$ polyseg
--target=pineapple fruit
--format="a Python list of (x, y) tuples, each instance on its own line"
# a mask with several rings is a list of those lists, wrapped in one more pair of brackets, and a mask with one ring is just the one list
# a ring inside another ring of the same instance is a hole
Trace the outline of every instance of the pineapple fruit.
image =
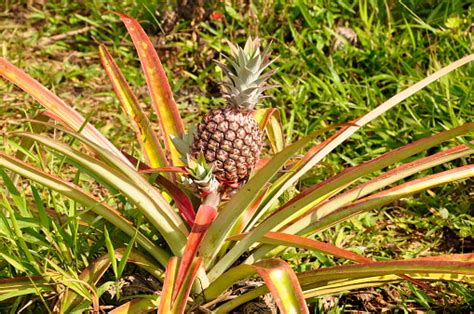
[(204, 117), (197, 127), (191, 148), (191, 154), (195, 157), (202, 153), (208, 163), (212, 165), (214, 174), (221, 186), (221, 190), (236, 189), (248, 179), (258, 160), (263, 144), (262, 133), (253, 115), (257, 104), (263, 96), (263, 92), (268, 88), (266, 81), (273, 74), (274, 70), (263, 73), (270, 63), (268, 48), (260, 52), (260, 42), (258, 38), (249, 38), (243, 49), (229, 42), (231, 56), (226, 58), (228, 66), (218, 63), (228, 80), (224, 85), (224, 95), (228, 105), (224, 108), (211, 109)]

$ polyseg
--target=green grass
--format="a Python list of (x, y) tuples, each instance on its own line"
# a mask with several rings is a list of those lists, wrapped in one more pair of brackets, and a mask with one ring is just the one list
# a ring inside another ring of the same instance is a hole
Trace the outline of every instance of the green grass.
[[(106, 11), (120, 11), (137, 17), (158, 45), (166, 45), (169, 49), (159, 51), (184, 119), (191, 125), (209, 108), (224, 104), (219, 91), (220, 70), (212, 61), (227, 49), (225, 39), (243, 43), (248, 34), (259, 36), (272, 45), (278, 71), (270, 83), (277, 85), (262, 106), (280, 108), (287, 141), (291, 142), (326, 125), (355, 119), (405, 88), (472, 51), (472, 18), (474, 8), (466, 1), (291, 1), (256, 1), (249, 7), (245, 1), (207, 2), (204, 20), (188, 19), (183, 9), (177, 11), (182, 15), (173, 27), (162, 21), (166, 12), (177, 9), (157, 1), (136, 1), (86, 0), (81, 2), (49, 1), (43, 6), (7, 1), (0, 5), (0, 54), (25, 70), (76, 108), (118, 146), (130, 152), (137, 146), (127, 120), (122, 113), (99, 61), (95, 40), (109, 43), (113, 54), (145, 106), (149, 105), (138, 60), (130, 40), (118, 18)], [(385, 212), (368, 213), (321, 234), (320, 238), (377, 259), (404, 258), (452, 252), (472, 252), (474, 228), (471, 180), (435, 189), (387, 207)], [(421, 91), (364, 128), (339, 148), (301, 183), (308, 186), (351, 165), (358, 164), (380, 154), (428, 135), (471, 121), (474, 114), (473, 82), (474, 66), (468, 65)], [(69, 268), (71, 274), (77, 273), (105, 244), (104, 236), (92, 230), (83, 230), (75, 222), (75, 206), (52, 192), (44, 200), (49, 207), (67, 214), (67, 224), (49, 221), (52, 238), (66, 247), (47, 246), (48, 240), (37, 244), (39, 253)], [(26, 125), (18, 119), (36, 116), (40, 106), (6, 81), (0, 81), (0, 136)], [(409, 285), (399, 285), (400, 308), (438, 308), (451, 303), (467, 309), (474, 297), (465, 286), (452, 284), (439, 286), (444, 298), (429, 299)], [(306, 269), (334, 264), (331, 259), (306, 252), (288, 252), (295, 268)], [(354, 29), (360, 39), (357, 46), (346, 45), (340, 50), (332, 51), (331, 46), (336, 25), (346, 25)], [(0, 248), (8, 248), (9, 255), (22, 257), (21, 241), (8, 242), (4, 226)], [(45, 39), (90, 26), (87, 31), (45, 44)], [(14, 275), (15, 271), (0, 259), (0, 276)], [(343, 298), (338, 298), (333, 310), (350, 309)], [(19, 192), (18, 202), (33, 198), (30, 190)], [(208, 19), (209, 12), (220, 12), (224, 16), (219, 20)], [(15, 148), (0, 140), (0, 150), (11, 151)], [(439, 166), (440, 170), (450, 169), (451, 164)], [(12, 202), (2, 200), (1, 209)], [(75, 239), (79, 228), (84, 237)], [(455, 160), (458, 165), (472, 160)], [(26, 205), (17, 203), (18, 211)], [(7, 188), (0, 187), (3, 196)], [(464, 247), (459, 243), (472, 243)]]

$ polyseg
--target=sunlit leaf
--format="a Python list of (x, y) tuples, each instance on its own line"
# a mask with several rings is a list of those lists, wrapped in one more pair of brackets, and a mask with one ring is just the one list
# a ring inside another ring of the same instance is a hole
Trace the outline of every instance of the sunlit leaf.
[[(128, 171), (129, 177), (125, 177), (118, 169), (113, 168), (106, 164), (85, 154), (79, 152), (64, 144), (44, 136), (37, 135), (26, 133), (18, 133), (18, 135), (32, 138), (41, 143), (67, 156), (72, 161), (87, 169), (93, 174), (100, 177), (104, 181), (118, 190), (136, 205), (154, 227), (156, 227), (167, 241), (173, 251), (178, 254), (182, 251), (185, 241), (185, 234), (187, 231), (180, 218), (163, 198), (148, 182), (131, 168), (125, 170), (126, 165), (122, 168), (122, 172)], [(93, 148), (94, 144), (88, 143)], [(114, 158), (112, 155), (106, 158)], [(100, 150), (99, 147), (94, 149)]]
[(461, 167), (428, 176), (415, 180), (406, 183), (383, 191), (372, 195), (342, 207), (321, 219), (304, 228), (301, 232), (303, 234), (319, 232), (328, 228), (338, 223), (363, 212), (388, 204), (396, 200), (415, 194), (433, 187), (463, 179), (469, 178), (474, 176), (474, 164)]
[(163, 313), (171, 313), (172, 304), (173, 300), (173, 295), (175, 290), (175, 286), (176, 278), (178, 270), (179, 258), (175, 256), (170, 258), (165, 270), (165, 274), (166, 274), (162, 289), (161, 298), (158, 310), (158, 312)]
[(187, 303), (188, 297), (194, 281), (202, 263), (202, 259), (200, 257), (196, 257), (192, 262), (187, 272), (183, 282), (180, 286), (174, 301), (171, 313), (179, 314), (184, 313)]
[(210, 225), (214, 220), (217, 215), (217, 209), (208, 205), (204, 204), (200, 206), (200, 207), (197, 213), (190, 235), (189, 235), (179, 267), (178, 273), (176, 278), (175, 287), (176, 291), (181, 288), (181, 286), (190, 270), (190, 267), (194, 260), (197, 254), (200, 244)]
[[(425, 258), (367, 263), (363, 264), (343, 265), (323, 268), (297, 274), (298, 279), (303, 290), (305, 298), (319, 295), (342, 292), (351, 289), (379, 286), (385, 283), (398, 281), (396, 275), (409, 274), (415, 279), (432, 280), (442, 280), (461, 281), (474, 284), (474, 261), (467, 262), (461, 260), (471, 260), (474, 254), (466, 254), (465, 258), (458, 256), (456, 261), (451, 260), (449, 255), (439, 256), (435, 259)], [(244, 270), (248, 265), (243, 264), (229, 270), (205, 290), (205, 294), (217, 295), (226, 289), (233, 282), (244, 279), (253, 273)], [(268, 292), (268, 287), (262, 286), (246, 293), (222, 305), (214, 311), (218, 313), (225, 313), (230, 312), (236, 307)]]
[(61, 119), (60, 123), (64, 123), (74, 131), (80, 131), (83, 136), (96, 143), (119, 158), (128, 163), (126, 159), (115, 146), (96, 129), (90, 124), (75, 110), (53, 93), (47, 89), (37, 81), (27, 74), (10, 63), (5, 58), (0, 58), (0, 75), (11, 82), (16, 85), (30, 95), (48, 110)]
[(278, 306), (281, 313), (309, 313), (308, 308), (304, 299), (302, 290), (300, 286), (296, 275), (289, 265), (283, 261), (278, 259), (267, 259), (252, 265), (252, 266), (265, 282)]
[(152, 167), (160, 167), (168, 165), (168, 162), (164, 153), (157, 135), (156, 135), (146, 114), (140, 106), (136, 97), (132, 91), (121, 71), (104, 45), (99, 45), (99, 53), (102, 64), (110, 80), (114, 90), (136, 133), (144, 154)]
[[(396, 168), (388, 172), (325, 202), (321, 204), (321, 198), (325, 198), (332, 190), (337, 189), (363, 176), (423, 151), (451, 138), (464, 134), (473, 129), (474, 123), (467, 123), (457, 128), (439, 133), (398, 148), (359, 165), (347, 169), (336, 175), (305, 190), (278, 209), (271, 218), (281, 222), (287, 221), (295, 213), (307, 211), (307, 215), (296, 218), (294, 222), (280, 229), (283, 233), (306, 235), (302, 230), (323, 216), (360, 197), (397, 181), (419, 171), (453, 159), (461, 157), (470, 152), (464, 148), (454, 148)], [(252, 263), (265, 255), (270, 248), (266, 247), (257, 250), (249, 257), (248, 262)]]
[(121, 18), (127, 29), (131, 37), (139, 56), (143, 72), (144, 72), (147, 84), (152, 100), (152, 105), (156, 114), (159, 118), (165, 144), (165, 146), (171, 155), (173, 166), (182, 165), (181, 156), (172, 143), (171, 136), (182, 136), (184, 133), (184, 126), (178, 108), (176, 104), (163, 67), (151, 41), (139, 23), (134, 19), (122, 13), (116, 13)]
[[(317, 145), (314, 149), (310, 150), (309, 153), (286, 174), (282, 176), (274, 182), (269, 190), (265, 200), (262, 203), (261, 214), (265, 213), (270, 207), (288, 188), (292, 186), (306, 173), (337, 147), (362, 127), (368, 123), (381, 115), (407, 98), (411, 96), (428, 85), (436, 81), (445, 75), (466, 64), (474, 60), (474, 53), (458, 60), (441, 69), (392, 97), (365, 115), (351, 122), (351, 125), (346, 127), (341, 130), (334, 136), (322, 143)], [(238, 254), (235, 254), (234, 259)]]
[(42, 277), (38, 276), (32, 277), (26, 277), (6, 278), (0, 279), (0, 301), (4, 301), (14, 297), (27, 295), (30, 294), (36, 294), (50, 292), (55, 290), (55, 286), (47, 280)]
[(255, 113), (255, 117), (261, 129), (266, 131), (266, 133), (271, 145), (273, 153), (277, 153), (284, 149), (285, 145), (284, 134), (281, 119), (280, 112), (275, 108), (269, 108), (265, 109), (258, 109)]

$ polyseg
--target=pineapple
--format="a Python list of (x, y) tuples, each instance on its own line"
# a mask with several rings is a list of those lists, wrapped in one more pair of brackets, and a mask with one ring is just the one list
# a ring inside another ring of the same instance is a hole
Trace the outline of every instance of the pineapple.
[(253, 115), (257, 104), (263, 96), (263, 92), (268, 88), (266, 81), (275, 71), (270, 71), (264, 74), (263, 73), (270, 63), (269, 56), (269, 50), (260, 51), (260, 42), (258, 38), (249, 38), (243, 49), (229, 42), (231, 56), (226, 58), (229, 66), (218, 63), (229, 80), (224, 85), (224, 96), (227, 101), (227, 107), (220, 109), (212, 109), (204, 117), (202, 122), (198, 124), (191, 148), (194, 158), (202, 152), (207, 162), (212, 165), (214, 174), (224, 190), (228, 188), (235, 189), (248, 179), (258, 160), (262, 147), (262, 133)]

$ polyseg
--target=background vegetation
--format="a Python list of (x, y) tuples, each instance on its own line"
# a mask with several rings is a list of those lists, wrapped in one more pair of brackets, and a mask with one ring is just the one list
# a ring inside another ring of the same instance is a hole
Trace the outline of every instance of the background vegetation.
[[(119, 19), (106, 11), (120, 11), (136, 17), (152, 37), (158, 49), (185, 121), (194, 123), (205, 110), (223, 104), (218, 84), (221, 74), (213, 62), (226, 47), (226, 39), (243, 43), (248, 35), (257, 35), (272, 45), (278, 71), (271, 82), (276, 85), (262, 106), (280, 108), (288, 142), (330, 124), (354, 119), (430, 73), (472, 52), (473, 8), (468, 1), (299, 1), (208, 1), (200, 6), (201, 1), (164, 4), (160, 1), (138, 1), (84, 0), (80, 1), (5, 1), (0, 4), (0, 54), (36, 78), (77, 109), (118, 146), (132, 152), (137, 144), (101, 67), (95, 42), (106, 42), (145, 107), (150, 104), (136, 54)], [(415, 198), (405, 199), (389, 206), (383, 211), (368, 213), (323, 233), (319, 238), (379, 260), (451, 253), (472, 252), (474, 247), (473, 182), (468, 180), (427, 191)], [(472, 80), (474, 69), (471, 64), (431, 85), (358, 132), (301, 183), (307, 186), (343, 169), (420, 138), (471, 121), (474, 114)], [(474, 304), (474, 293), (463, 285), (438, 283), (438, 296), (430, 296), (409, 284), (394, 286), (337, 297), (314, 300), (318, 308), (379, 310), (391, 304), (404, 309), (468, 308)], [(25, 125), (19, 119), (33, 117), (40, 108), (30, 97), (4, 81), (0, 81), (0, 136)], [(335, 264), (336, 260), (319, 254), (297, 250), (286, 253), (296, 269), (305, 270)], [(337, 25), (350, 27), (358, 34), (358, 44), (345, 44), (341, 50), (332, 49)], [(6, 141), (0, 141), (0, 150), (12, 150)], [(0, 275), (8, 276), (10, 271), (1, 265)], [(454, 162), (461, 164), (473, 162), (465, 159)], [(446, 171), (453, 164), (439, 166)]]

